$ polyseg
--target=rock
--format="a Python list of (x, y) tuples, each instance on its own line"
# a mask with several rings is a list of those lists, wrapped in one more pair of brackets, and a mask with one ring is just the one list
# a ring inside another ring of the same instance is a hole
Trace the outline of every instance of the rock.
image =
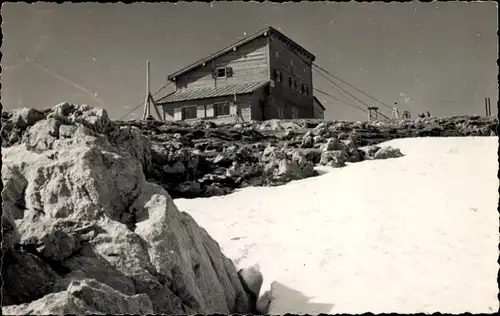
[(75, 314), (79, 315), (88, 314), (137, 314), (142, 315), (154, 313), (151, 302), (146, 294), (140, 294), (128, 296), (117, 291), (104, 284), (92, 279), (85, 279), (83, 280), (75, 280), (71, 282), (66, 291), (51, 294), (30, 303), (17, 306), (8, 306), (2, 308), (2, 312), (6, 314)]
[(258, 264), (239, 270), (238, 274), (245, 290), (246, 291), (256, 298), (258, 297), (262, 286), (263, 280), (263, 276), (260, 270), (260, 266)]
[[(152, 154), (151, 143), (136, 129), (129, 127), (120, 127), (108, 131), (108, 139), (112, 144), (125, 151), (140, 162), (145, 173), (148, 174), (151, 172), (152, 164)], [(101, 129), (109, 128), (111, 127), (98, 127)], [(104, 121), (99, 124), (109, 124)]]
[[(74, 110), (61, 106), (60, 115), (67, 114), (77, 128), (73, 137), (58, 137), (53, 132), (58, 120), (54, 117), (37, 122), (29, 129), (40, 130), (39, 136), (27, 131), (23, 137), (25, 142), (2, 148), (2, 180), (7, 186), (2, 198), (9, 209), (5, 214), (3, 226), (9, 241), (3, 246), (7, 251), (3, 266), (4, 284), (4, 312), (45, 313), (55, 312), (84, 313), (140, 314), (153, 313), (247, 313), (253, 309), (232, 262), (223, 255), (218, 245), (189, 215), (179, 212), (169, 194), (159, 185), (146, 181), (144, 166), (148, 160), (140, 146), (149, 147), (131, 127), (124, 128), (109, 121), (105, 112), (77, 105)], [(199, 160), (186, 151), (171, 149), (164, 161), (184, 160), (187, 168), (199, 168)], [(180, 183), (199, 196), (205, 192), (196, 181)], [(40, 143), (40, 136), (48, 141)]]
[[(315, 142), (313, 137), (309, 135), (305, 135), (303, 138), (302, 142), (300, 146), (302, 148), (312, 148), (314, 146)], [(319, 137), (321, 137), (320, 135)]]
[(374, 159), (375, 154), (381, 149), (381, 147), (374, 145), (370, 146), (368, 146), (362, 149), (362, 150), (365, 154), (365, 157), (369, 159)]
[(269, 162), (271, 161), (285, 159), (287, 155), (284, 151), (273, 146), (268, 146), (263, 150), (261, 161), (265, 162)]
[(22, 219), (24, 216), (24, 212), (26, 208), (25, 193), (26, 187), (28, 186), (28, 182), (23, 175), (22, 170), (19, 166), (10, 166), (4, 163), (2, 166), (2, 175), (3, 189), (1, 193), (3, 200), (2, 206), (3, 208), (3, 216), (8, 220)]
[(262, 313), (266, 309), (261, 307), (262, 303), (258, 305), (257, 303), (260, 296), (260, 291), (262, 286), (263, 280), (263, 276), (261, 272), (258, 264), (252, 266), (242, 269), (238, 270), (238, 275), (241, 282), (245, 291), (248, 295), (252, 306), (255, 306), (255, 309), (251, 311), (253, 315), (254, 314)]
[(63, 138), (69, 138), (73, 137), (77, 129), (77, 127), (72, 125), (61, 125), (59, 128), (59, 136)]
[(375, 159), (382, 159), (395, 158), (402, 157), (403, 155), (399, 149), (391, 147), (392, 146), (388, 146), (380, 149), (375, 153), (374, 158)]
[(325, 140), (322, 136), (318, 135), (316, 136), (314, 136), (313, 139), (314, 144), (318, 144), (326, 142), (325, 141)]
[(265, 172), (268, 174), (272, 174), (278, 179), (287, 181), (291, 180), (302, 179), (315, 175), (313, 163), (307, 160), (302, 152), (295, 150), (286, 153), (280, 150), (273, 150), (269, 149), (269, 151), (264, 153), (265, 156), (269, 162), (265, 165)]
[(197, 194), (201, 191), (201, 187), (199, 183), (195, 181), (186, 181), (180, 184), (179, 183), (178, 190), (181, 192), (185, 194), (189, 194), (188, 193), (196, 195)]
[(344, 143), (346, 149), (347, 157), (347, 161), (353, 163), (363, 161), (364, 157), (363, 152), (357, 149), (355, 143), (352, 139), (347, 139)]
[(49, 264), (45, 262), (35, 255), (30, 253), (25, 253), (14, 250), (11, 250), (4, 254), (2, 265), (2, 276), (4, 284), (1, 290), (3, 298), (3, 305), (10, 305), (27, 303), (40, 298), (52, 292), (53, 285), (59, 277), (57, 273), (51, 268)]
[(320, 164), (323, 165), (332, 167), (336, 168), (340, 167), (344, 167), (347, 159), (345, 152), (338, 150), (334, 150), (336, 151), (323, 151), (321, 155)]
[(62, 116), (67, 117), (75, 110), (75, 106), (67, 102), (63, 102), (56, 105), (52, 108), (52, 111), (54, 114)]
[(59, 137), (59, 132), (60, 122), (52, 118), (45, 120), (41, 120), (36, 123), (31, 127), (28, 130), (23, 136), (22, 142), (26, 143), (28, 150), (41, 151), (48, 150), (53, 148), (53, 144)]
[(98, 133), (105, 134), (113, 129), (113, 124), (109, 118), (106, 110), (98, 108), (93, 108), (87, 105), (80, 105), (74, 107), (74, 112), (69, 116), (72, 121), (76, 123), (80, 123), (91, 130)]
[(314, 164), (318, 164), (320, 162), (321, 158), (321, 150), (317, 149), (305, 149), (301, 151), (306, 159), (306, 160), (310, 161)]
[(205, 190), (207, 196), (220, 196), (225, 194), (225, 192), (223, 189), (216, 185), (210, 185), (206, 187)]
[(340, 150), (344, 150), (345, 148), (344, 144), (335, 138), (330, 138), (326, 141), (328, 142), (322, 147), (322, 151), (329, 151)]
[(165, 165), (163, 168), (164, 172), (170, 174), (183, 174), (186, 170), (185, 166), (184, 165), (181, 161), (176, 161), (171, 165)]
[(40, 111), (35, 109), (29, 108), (22, 108), (18, 109), (14, 109), (12, 112), (12, 116), (11, 120), (15, 127), (22, 129), (26, 129), (28, 127), (33, 125), (37, 122), (44, 119), (45, 115)]
[(53, 232), (47, 233), (41, 238), (40, 242), (37, 246), (37, 251), (45, 258), (52, 260), (58, 261), (62, 261), (67, 258), (71, 256), (79, 247), (78, 242), (73, 236), (68, 234), (61, 230), (54, 230)]
[(4, 208), (2, 215), (2, 223), (1, 225), (3, 237), (1, 245), (2, 252), (5, 252), (12, 248), (19, 243), (20, 239), (20, 235), (16, 225), (14, 219), (11, 214), (11, 211)]
[(227, 167), (231, 166), (233, 162), (230, 158), (222, 154), (219, 154), (213, 161), (213, 163), (220, 166)]

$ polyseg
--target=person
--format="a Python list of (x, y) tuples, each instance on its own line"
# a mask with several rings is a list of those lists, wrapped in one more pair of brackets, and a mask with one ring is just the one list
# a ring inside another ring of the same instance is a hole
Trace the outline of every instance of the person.
[(426, 111), (427, 117), (431, 117), (431, 116), (429, 111)]

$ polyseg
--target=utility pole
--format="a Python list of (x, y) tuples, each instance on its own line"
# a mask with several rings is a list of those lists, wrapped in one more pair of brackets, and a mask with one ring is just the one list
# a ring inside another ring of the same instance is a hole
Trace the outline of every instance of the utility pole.
[(491, 101), (489, 97), (485, 97), (485, 104), (486, 116), (491, 116)]
[(144, 107), (143, 118), (141, 119), (146, 120), (154, 120), (154, 118), (151, 114), (151, 105), (153, 106), (158, 117), (161, 122), (162, 120), (162, 116), (159, 111), (158, 108), (155, 103), (150, 91), (150, 62), (151, 61), (147, 60), (146, 65), (146, 97)]
[(368, 107), (369, 115), (369, 121), (378, 119), (378, 109), (380, 108), (376, 107), (371, 106), (373, 107)]

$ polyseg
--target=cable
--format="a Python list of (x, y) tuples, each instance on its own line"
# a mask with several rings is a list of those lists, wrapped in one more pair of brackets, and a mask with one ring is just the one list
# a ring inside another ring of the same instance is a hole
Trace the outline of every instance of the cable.
[(359, 99), (343, 88), (332, 80), (327, 77), (323, 74), (317, 70), (315, 71), (328, 81), (335, 86), (362, 104), (366, 107), (368, 108), (370, 106), (368, 105)]
[(388, 105), (380, 100), (359, 89), (345, 81), (329, 72), (329, 71), (313, 63), (313, 66), (325, 72), (334, 78), (349, 86), (354, 89), (368, 97), (374, 100), (388, 108), (392, 110), (393, 108)]
[[(389, 106), (381, 101), (357, 88), (352, 85), (341, 79), (314, 63), (312, 63), (312, 67), (313, 66), (325, 72), (334, 78), (347, 85), (370, 98), (392, 110), (393, 108)], [(364, 102), (359, 99), (350, 93), (328, 78), (316, 69), (312, 68), (319, 74), (323, 77), (342, 91), (350, 96), (368, 108), (369, 106)], [(367, 110), (347, 102), (343, 100), (321, 91), (317, 89), (313, 88), (315, 91), (322, 93), (358, 109), (364, 112), (367, 112)], [(300, 60), (308, 67), (309, 63), (303, 58), (299, 56)], [(380, 112), (376, 112), (385, 118), (389, 120), (389, 117)], [(288, 49), (285, 46), (278, 42), (277, 43), (281, 46), (286, 49)]]
[(323, 94), (337, 100), (342, 102), (361, 111), (366, 113), (367, 111), (367, 110), (363, 108), (353, 104), (345, 101), (328, 93), (322, 91), (316, 88), (313, 88), (313, 90)]
[[(141, 101), (140, 103), (131, 110), (117, 120), (121, 120), (139, 108), (139, 107), (144, 105), (144, 101)], [(169, 82), (163, 86), (152, 95), (153, 97), (155, 96), (164, 89), (172, 83), (173, 82)]]

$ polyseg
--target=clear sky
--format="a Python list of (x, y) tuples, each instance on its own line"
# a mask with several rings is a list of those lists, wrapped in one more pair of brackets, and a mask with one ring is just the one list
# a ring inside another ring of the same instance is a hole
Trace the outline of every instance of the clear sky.
[[(316, 63), (347, 82), (390, 105), (399, 102), (401, 110), (408, 109), (413, 114), (428, 110), (435, 116), (467, 114), (484, 114), (484, 97), (491, 97), (493, 115), (497, 114), (498, 85), (497, 81), (498, 69), (497, 4), (492, 2), (456, 3), (343, 3), (329, 2), (272, 3), (240, 2), (132, 4), (97, 4), (6, 3), (2, 5), (3, 26), (1, 102), (6, 109), (21, 107), (46, 108), (63, 101), (88, 104), (106, 108), (112, 118), (119, 118), (145, 98), (145, 61), (150, 60), (153, 92), (165, 84), (167, 75), (247, 35), (272, 25), (317, 56)], [(363, 120), (367, 114), (316, 92), (327, 108), (326, 119)], [(358, 104), (315, 73), (314, 87), (353, 103)], [(349, 89), (355, 96), (368, 103), (374, 102), (357, 91)], [(143, 109), (139, 109), (126, 118), (139, 118)], [(387, 116), (391, 112), (382, 107)]]

